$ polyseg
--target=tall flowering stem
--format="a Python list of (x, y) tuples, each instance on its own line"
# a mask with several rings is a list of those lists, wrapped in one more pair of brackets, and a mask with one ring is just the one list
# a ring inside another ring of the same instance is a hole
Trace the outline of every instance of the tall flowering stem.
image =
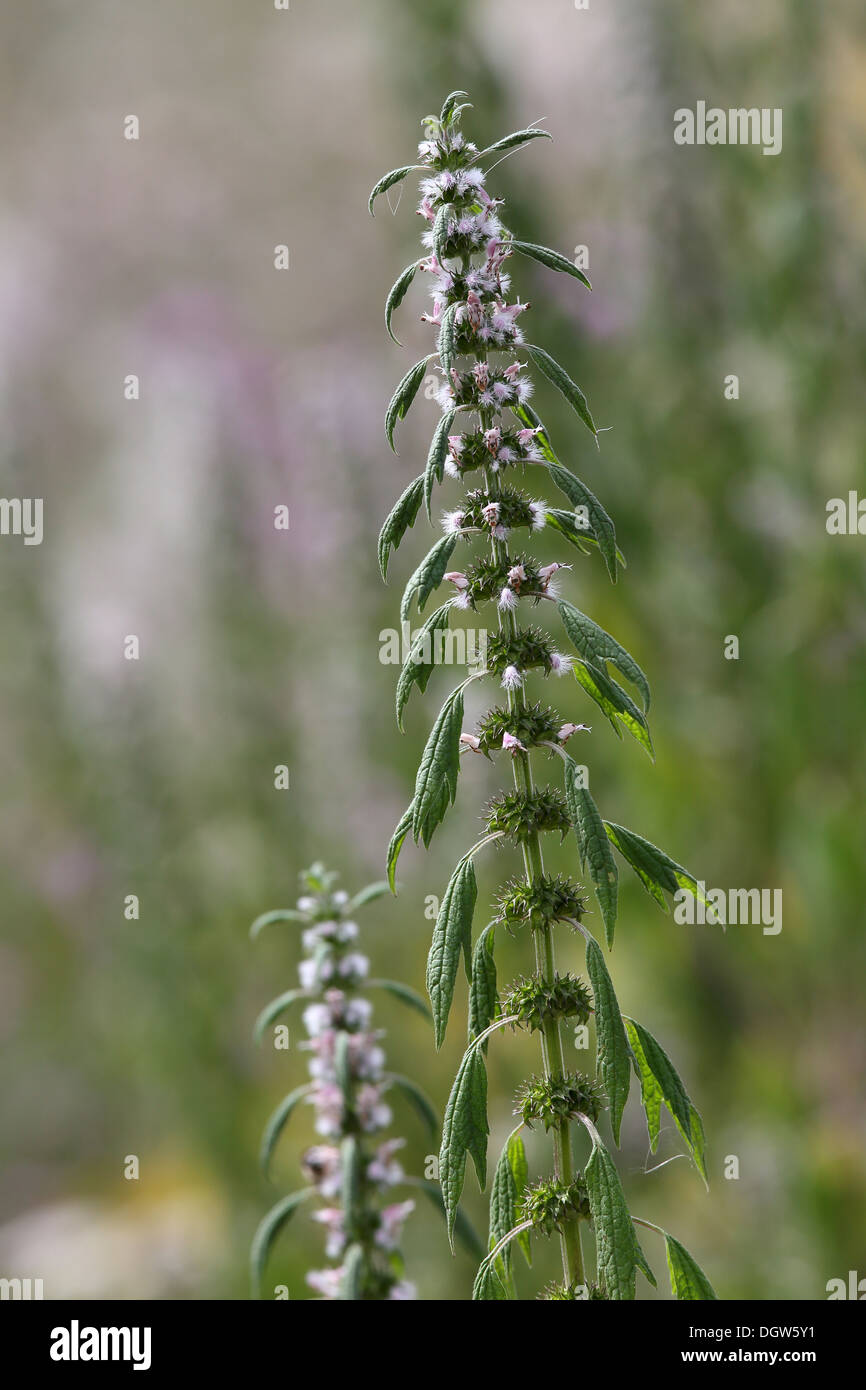
[(355, 911), (387, 890), (388, 884), (373, 884), (350, 900), (347, 893), (333, 888), (337, 876), (318, 863), (301, 875), (303, 892), (295, 908), (266, 913), (253, 924), (253, 934), (279, 920), (298, 925), (305, 954), (299, 965), (300, 986), (281, 994), (262, 1011), (255, 1029), (260, 1040), (272, 1029), (285, 1038), (286, 1026), (278, 1021), (294, 1006), (301, 1007), (310, 1080), (285, 1096), (266, 1126), (261, 1147), (261, 1165), (266, 1174), (276, 1145), (290, 1116), (301, 1102), (311, 1107), (318, 1141), (304, 1153), (301, 1165), (309, 1186), (279, 1201), (262, 1221), (254, 1237), (251, 1254), (253, 1290), (257, 1297), (265, 1263), (276, 1235), (306, 1199), (318, 1197), (322, 1203), (311, 1214), (324, 1227), (328, 1267), (307, 1273), (308, 1286), (323, 1299), (399, 1300), (415, 1298), (414, 1287), (404, 1279), (399, 1243), (402, 1226), (415, 1203), (389, 1200), (393, 1190), (408, 1181), (396, 1156), (405, 1140), (386, 1136), (393, 1116), (385, 1094), (395, 1085), (408, 1089), (416, 1106), (425, 1099), (406, 1079), (387, 1072), (381, 1032), (372, 1028), (373, 1005), (361, 992), (365, 985), (386, 988), (411, 1006), (427, 1012), (423, 1000), (406, 987), (390, 981), (368, 979), (369, 959), (358, 950)]
[[(580, 864), (592, 882), (610, 949), (617, 916), (617, 850), (663, 908), (666, 893), (702, 893), (695, 876), (643, 837), (602, 818), (589, 789), (588, 770), (566, 747), (592, 732), (527, 693), (529, 681), (571, 673), (620, 736), (625, 729), (653, 757), (647, 714), (651, 694), (643, 670), (618, 642), (560, 594), (558, 584), (573, 565), (560, 556), (541, 564), (527, 543), (544, 530), (579, 557), (599, 552), (613, 583), (623, 562), (611, 518), (587, 485), (561, 464), (531, 400), (530, 364), (559, 390), (597, 442), (599, 433), (581, 389), (545, 350), (526, 341), (523, 326), (528, 304), (510, 296), (509, 263), (519, 254), (590, 286), (581, 269), (556, 251), (516, 238), (501, 220), (502, 201), (487, 189), (487, 172), (505, 154), (548, 134), (536, 127), (516, 132), (481, 151), (461, 132), (465, 92), (448, 96), (438, 117), (427, 117), (417, 163), (396, 168), (375, 186), (369, 204), (417, 170), (425, 255), (405, 268), (387, 297), (386, 328), (419, 272), (431, 281), (432, 310), (421, 317), (436, 330), (436, 350), (409, 369), (389, 402), (385, 425), (389, 444), (429, 371), (438, 371), (441, 412), (424, 471), (407, 486), (383, 525), (378, 544), (383, 579), (393, 551), (447, 478), (469, 487), (461, 503), (442, 515), (443, 534), (409, 579), (400, 609), (404, 621), (445, 582), (452, 593), (415, 634), (397, 684), (397, 722), (414, 688), (425, 690), (434, 666), (434, 637), (448, 628), (453, 612), (494, 604), (498, 629), (488, 637), (485, 664), (469, 678), (492, 677), (505, 693), (471, 731), (463, 728), (465, 680), (449, 694), (431, 731), (419, 766), (413, 800), (395, 830), (388, 853), (388, 879), (394, 890), (397, 859), (408, 834), (426, 846), (455, 799), (463, 756), (505, 757), (512, 763), (512, 786), (488, 802), (485, 837), (459, 861), (442, 899), (426, 971), (438, 1047), (446, 1031), (461, 955), (470, 977), (468, 1043), (444, 1116), (439, 1175), (451, 1232), (470, 1155), (484, 1188), (488, 1127), (485, 1053), (491, 1040), (508, 1028), (539, 1033), (542, 1068), (518, 1091), (515, 1127), (498, 1160), (491, 1190), (489, 1250), (477, 1273), (474, 1298), (516, 1298), (513, 1244), (528, 1252), (531, 1236), (559, 1236), (563, 1278), (544, 1295), (554, 1299), (634, 1299), (638, 1269), (654, 1284), (607, 1144), (598, 1129), (605, 1102), (616, 1145), (634, 1068), (639, 1079), (652, 1147), (658, 1141), (660, 1105), (667, 1105), (700, 1174), (706, 1179), (702, 1122), (670, 1060), (649, 1032), (620, 1010), (602, 949), (583, 923), (587, 900), (578, 881), (544, 869), (542, 837), (574, 831)], [(502, 886), (491, 922), (472, 940), (477, 890), (473, 860), (485, 845), (505, 840), (521, 852), (523, 873)], [(495, 933), (501, 929), (531, 935), (533, 971), (499, 992), (494, 959)], [(663, 1231), (673, 1291), (678, 1298), (715, 1298), (707, 1278), (680, 1243)], [(552, 1171), (530, 1186), (522, 1131), (538, 1124), (552, 1137)], [(562, 924), (582, 938), (589, 982), (557, 968), (554, 936)], [(595, 1018), (596, 1067), (592, 1076), (567, 1068), (561, 1027), (588, 1041), (589, 1018)], [(562, 652), (547, 631), (526, 617), (555, 607), (573, 652)], [(517, 485), (530, 469), (563, 496), (557, 506)], [(533, 759), (560, 771), (563, 788), (534, 780)], [(586, 1272), (580, 1236), (592, 1228), (596, 1271)], [(575, 1165), (578, 1136), (586, 1135), (590, 1149), (582, 1170)], [(450, 568), (458, 543), (471, 549), (463, 568)], [(616, 680), (614, 671), (634, 688), (636, 699)]]

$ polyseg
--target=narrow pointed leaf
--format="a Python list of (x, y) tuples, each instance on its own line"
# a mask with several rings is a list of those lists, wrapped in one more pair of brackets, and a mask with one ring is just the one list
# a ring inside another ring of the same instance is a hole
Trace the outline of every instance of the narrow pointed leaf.
[(291, 1194), (281, 1199), (267, 1214), (257, 1228), (251, 1245), (250, 1258), (251, 1293), (253, 1299), (261, 1299), (261, 1284), (264, 1268), (275, 1238), (291, 1218), (300, 1204), (312, 1193), (313, 1189), (308, 1189), (301, 1192)]
[(271, 1024), (297, 1000), (310, 997), (306, 990), (297, 988), (285, 992), (274, 999), (262, 1010), (257, 1019), (254, 1028), (254, 1036), (257, 1042), (261, 1042), (266, 1028)]
[(483, 158), (491, 154), (505, 151), (517, 147), (537, 138), (552, 138), (548, 132), (544, 130), (531, 128), (514, 132), (487, 147), (477, 158)]
[(618, 874), (616, 863), (602, 819), (588, 788), (579, 785), (577, 764), (570, 757), (565, 764), (565, 789), (569, 811), (574, 827), (582, 868), (588, 867), (603, 918), (608, 948), (612, 947), (617, 914)]
[(621, 727), (626, 728), (654, 761), (654, 753), (646, 717), (623, 688), (601, 668), (581, 658), (576, 661), (573, 668), (575, 677), (607, 717), (617, 735), (621, 736)]
[(433, 1013), (436, 1049), (440, 1047), (444, 1037), (451, 1006), (461, 952), (468, 954), (473, 916), (477, 894), (477, 886), (472, 860), (464, 859), (457, 866), (448, 884), (440, 906), (427, 963), (426, 980)]
[(437, 1133), (439, 1126), (438, 1117), (429, 1099), (420, 1087), (411, 1079), (399, 1074), (388, 1073), (387, 1078), (391, 1083), (399, 1088), (411, 1103), (416, 1112), (434, 1137)]
[(659, 1130), (658, 1106), (661, 1099), (669, 1110), (702, 1178), (707, 1183), (704, 1130), (700, 1115), (691, 1101), (675, 1068), (662, 1047), (649, 1032), (630, 1018), (627, 1022), (629, 1039), (642, 1089), (650, 1134), (651, 1146), (654, 1152)]
[(548, 470), (552, 479), (574, 507), (586, 509), (580, 514), (587, 516), (592, 533), (597, 539), (599, 549), (605, 561), (611, 579), (615, 584), (617, 577), (617, 565), (618, 555), (613, 521), (602, 505), (586, 485), (561, 464), (548, 462)]
[(563, 255), (543, 246), (515, 239), (511, 239), (508, 245), (513, 249), (535, 260), (550, 269), (568, 274), (582, 282), (588, 289), (592, 288), (589, 280), (574, 264)]
[(637, 662), (615, 639), (585, 614), (568, 602), (560, 600), (557, 605), (565, 629), (574, 646), (588, 662), (603, 669), (608, 662), (640, 691), (645, 713), (649, 710), (651, 696), (648, 680)]
[(596, 1241), (598, 1281), (609, 1300), (633, 1300), (635, 1295), (636, 1270), (639, 1263), (635, 1232), (617, 1171), (605, 1147), (594, 1142), (592, 1152), (584, 1171)]
[(666, 1253), (672, 1291), (677, 1300), (709, 1301), (718, 1299), (715, 1291), (704, 1273), (683, 1245), (671, 1235), (665, 1231)]
[(454, 364), (456, 332), (456, 311), (458, 306), (456, 302), (448, 306), (443, 315), (438, 338), (437, 349), (441, 364), (446, 373), (450, 373), (451, 369)]
[(413, 598), (417, 601), (418, 612), (422, 612), (429, 596), (441, 584), (456, 543), (456, 537), (452, 535), (444, 535), (433, 547), (418, 567), (408, 582), (402, 599), (400, 611), (401, 621), (408, 621)]
[(426, 847), (456, 797), (460, 762), (460, 738), (463, 722), (463, 695), (461, 687), (457, 687), (446, 700), (428, 737), (416, 777), (412, 831), (415, 842), (421, 839)]
[(534, 345), (527, 344), (526, 349), (533, 361), (547, 378), (560, 392), (572, 407), (593, 435), (597, 437), (597, 430), (589, 410), (584, 394), (563, 369), (545, 350)]
[(425, 357), (412, 366), (397, 386), (387, 409), (385, 420), (385, 434), (391, 449), (396, 453), (393, 436), (397, 421), (405, 417), (425, 376), (429, 357)]
[(591, 937), (586, 943), (586, 962), (594, 999), (597, 1039), (597, 1063), (600, 1079), (609, 1100), (611, 1125), (615, 1142), (619, 1146), (622, 1114), (629, 1094), (631, 1067), (631, 1057), (622, 1016), (611, 979), (600, 947)]
[(465, 98), (469, 95), (464, 91), (458, 90), (449, 94), (446, 98), (442, 106), (439, 119), (442, 126), (447, 125), (462, 97)]
[(370, 213), (374, 215), (373, 205), (376, 197), (386, 192), (393, 186), (402, 181), (417, 166), (411, 165), (395, 169), (383, 176), (374, 187), (369, 195), (368, 206)]
[[(499, 1158), (491, 1187), (489, 1245), (491, 1251), (507, 1233), (518, 1224), (518, 1210), (528, 1184), (528, 1167), (524, 1144), (520, 1132), (516, 1131), (509, 1136)], [(528, 1264), (531, 1264), (530, 1231), (525, 1231), (516, 1237)], [(500, 1259), (503, 1273), (511, 1275), (511, 1254), (510, 1246), (503, 1250)]]
[(382, 988), (431, 1022), (432, 1016), (426, 1002), (419, 993), (404, 983), (385, 979), (371, 979), (366, 982), (366, 987), (371, 988), (375, 987)]
[(467, 1153), (471, 1155), (482, 1191), (486, 1182), (487, 1116), (487, 1081), (485, 1064), (479, 1048), (472, 1046), (464, 1055), (447, 1104), (444, 1118), (439, 1163), (439, 1176), (446, 1212), (448, 1235), (453, 1249), (454, 1222), (464, 1182)]
[(649, 841), (622, 826), (605, 821), (606, 832), (615, 847), (632, 867), (647, 890), (664, 910), (668, 911), (665, 892), (674, 895), (678, 889), (689, 890), (701, 903), (708, 904), (702, 886), (690, 872)]
[(308, 919), (306, 915), (293, 909), (281, 909), (267, 912), (257, 917), (250, 927), (250, 936), (253, 941), (266, 926), (279, 922), (307, 923)]
[(386, 864), (388, 880), (392, 894), (396, 894), (396, 883), (395, 878), (397, 861), (404, 842), (411, 828), (414, 812), (414, 803), (410, 803), (394, 831), (388, 848)]
[(444, 464), (448, 451), (448, 438), (456, 412), (452, 410), (445, 413), (437, 425), (430, 447), (424, 477), (424, 500), (428, 518), (431, 514), (431, 500), (434, 483), (442, 483), (444, 475)]
[(361, 907), (389, 893), (389, 884), (385, 881), (378, 881), (368, 885), (359, 891), (349, 902), (346, 907), (346, 914), (350, 916)]
[(447, 602), (431, 614), (414, 638), (408, 656), (399, 676), (396, 689), (396, 714), (398, 727), (403, 730), (402, 716), (412, 690), (416, 685), (421, 692), (426, 689), (430, 676), (435, 668), (435, 633), (449, 629), (451, 603)]
[[(479, 936), (472, 955), (469, 1003), (468, 1034), (469, 1042), (483, 1032), (495, 1018), (498, 1004), (496, 968), (494, 958), (494, 923), (490, 923)], [(487, 1041), (480, 1045), (486, 1053)]]
[(308, 1083), (296, 1088), (283, 1099), (272, 1113), (265, 1128), (260, 1146), (259, 1161), (262, 1172), (267, 1176), (273, 1151), (282, 1131), (292, 1112), (312, 1087), (312, 1083)]
[(398, 547), (407, 529), (413, 526), (419, 512), (424, 490), (424, 475), (419, 475), (403, 492), (385, 521), (380, 532), (378, 543), (378, 561), (383, 580), (387, 580), (387, 570), (391, 550)]
[(412, 283), (420, 263), (416, 261), (404, 269), (390, 290), (386, 303), (385, 316), (386, 330), (394, 342), (401, 345), (392, 330), (391, 323), (393, 313), (401, 304)]
[[(581, 512), (579, 520), (577, 513), (555, 508), (546, 508), (547, 524), (554, 529), (584, 554), (589, 554), (592, 549), (601, 549), (598, 538), (592, 529), (588, 516)], [(627, 567), (625, 558), (619, 547), (615, 547), (615, 557), (618, 564), (623, 569)]]

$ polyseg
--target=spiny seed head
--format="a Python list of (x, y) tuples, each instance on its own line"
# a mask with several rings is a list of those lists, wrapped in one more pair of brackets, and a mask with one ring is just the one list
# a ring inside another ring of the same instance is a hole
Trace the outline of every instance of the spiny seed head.
[(503, 733), (509, 733), (518, 739), (527, 748), (549, 742), (556, 742), (562, 722), (561, 717), (550, 707), (545, 708), (537, 702), (530, 706), (512, 711), (505, 707), (497, 707), (488, 711), (478, 723), (479, 750), (485, 752), (502, 747)]
[(570, 1185), (564, 1185), (553, 1179), (545, 1180), (528, 1189), (519, 1207), (518, 1221), (531, 1220), (533, 1228), (550, 1237), (556, 1231), (561, 1231), (566, 1223), (574, 1219), (590, 1219), (590, 1208), (586, 1185), (579, 1175)]
[(524, 841), (536, 833), (558, 831), (563, 839), (571, 826), (566, 802), (562, 793), (552, 788), (541, 788), (529, 793), (514, 791), (499, 794), (487, 804), (487, 833), (501, 832), (518, 842)]
[(511, 589), (516, 597), (533, 598), (537, 601), (545, 591), (544, 579), (534, 561), (522, 553), (499, 560), (493, 557), (481, 557), (467, 571), (469, 600), (474, 604), (486, 600), (500, 599), (503, 589)]
[(546, 1301), (606, 1301), (605, 1295), (596, 1284), (583, 1285), (579, 1284), (566, 1285), (561, 1283), (552, 1283), (539, 1295), (540, 1299)]
[(492, 673), (501, 676), (507, 666), (514, 666), (523, 671), (540, 668), (547, 673), (552, 669), (551, 657), (555, 648), (548, 635), (537, 627), (525, 627), (513, 635), (507, 632), (489, 634), (487, 646), (487, 666)]
[(487, 531), (502, 528), (507, 531), (520, 526), (537, 527), (537, 511), (538, 505), (519, 489), (503, 484), (497, 496), (493, 497), (484, 489), (477, 489), (467, 493), (464, 511), (464, 526)]
[(552, 982), (537, 978), (519, 979), (510, 986), (503, 1001), (503, 1014), (509, 1016), (517, 1015), (516, 1026), (535, 1031), (541, 1029), (548, 1021), (568, 1018), (581, 1025), (586, 1023), (592, 1010), (592, 996), (588, 988), (579, 977), (568, 972), (564, 974), (556, 973)]
[(548, 1078), (532, 1077), (520, 1087), (516, 1095), (515, 1114), (521, 1116), (525, 1124), (532, 1126), (533, 1121), (541, 1120), (547, 1130), (565, 1120), (583, 1114), (594, 1123), (598, 1119), (602, 1102), (600, 1089), (591, 1079), (581, 1073), (568, 1073), (563, 1076)]
[(516, 926), (526, 924), (535, 929), (543, 927), (552, 921), (571, 919), (579, 921), (586, 908), (586, 902), (577, 883), (563, 875), (541, 875), (530, 883), (520, 879), (510, 880), (502, 889), (497, 900), (498, 919), (512, 929)]

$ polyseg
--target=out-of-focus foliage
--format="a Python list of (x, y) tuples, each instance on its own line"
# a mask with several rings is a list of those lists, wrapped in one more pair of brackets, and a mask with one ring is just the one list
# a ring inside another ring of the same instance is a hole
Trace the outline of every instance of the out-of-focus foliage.
[[(245, 928), (261, 909), (294, 899), (297, 869), (325, 852), (350, 881), (380, 874), (385, 844), (409, 797), (426, 725), (421, 702), (408, 704), (402, 737), (391, 719), (397, 669), (378, 660), (400, 587), (427, 547), (420, 523), (392, 558), (387, 592), (376, 571), (376, 532), (394, 496), (422, 470), (435, 407), (420, 398), (390, 454), (380, 420), (393, 385), (426, 347), (417, 284), (399, 310), (402, 351), (385, 336), (380, 309), (395, 269), (416, 253), (410, 185), (369, 223), (364, 199), (381, 168), (412, 159), (419, 111), (462, 86), (477, 104), (466, 125), (479, 143), (542, 117), (556, 138), (514, 153), (497, 170), (516, 234), (569, 253), (586, 243), (593, 294), (529, 261), (514, 266), (516, 286), (537, 305), (532, 331), (583, 386), (597, 422), (614, 428), (572, 462), (612, 513), (629, 567), (614, 590), (597, 557), (578, 562), (565, 593), (633, 651), (654, 686), (655, 767), (596, 722), (588, 760), (602, 813), (660, 842), (713, 886), (783, 888), (783, 931), (679, 926), (625, 878), (615, 952), (619, 998), (682, 1065), (709, 1136), (709, 1198), (681, 1160), (672, 1123), (651, 1158), (634, 1101), (623, 1122), (626, 1186), (634, 1210), (651, 1188), (654, 1220), (677, 1229), (724, 1297), (822, 1298), (827, 1281), (863, 1264), (866, 1194), (862, 1022), (864, 862), (864, 538), (826, 535), (825, 502), (862, 485), (864, 177), (866, 27), (857, 5), (620, 3), (578, 11), (557, 0), (295, 5), (286, 13), (226, 1), (73, 6), (51, 1), (5, 15), (4, 124), (8, 179), (0, 218), (3, 495), (44, 497), (44, 544), (0, 537), (0, 752), (4, 929), (0, 955), (0, 1085), (3, 1091), (1, 1272), (42, 1277), (51, 1296), (243, 1297), (248, 1236), (272, 1198), (255, 1172), (258, 1130), (291, 1078), (284, 1055), (253, 1046), (251, 1024), (275, 985), (293, 986), (298, 952), (289, 927), (250, 950)], [(376, 969), (421, 988), (434, 908), (493, 782), (476, 758), (431, 852), (403, 850), (400, 897), (371, 910), (366, 940)], [(784, 108), (784, 151), (674, 146), (672, 110), (696, 103)], [(456, 1033), (435, 1056), (426, 1023), (382, 999), (390, 1049), (441, 1108), (463, 1047)], [(406, 1268), (425, 1298), (469, 1296), (472, 1261), (451, 1257), (433, 1209), (407, 1231)], [(490, 1093), (506, 1093), (534, 1063), (534, 1042), (500, 1037), (490, 1044)], [(320, 1236), (299, 1216), (273, 1268), (299, 1297)], [(555, 441), (575, 437), (564, 406), (545, 387), (542, 412)], [(418, 1122), (405, 1165), (420, 1176), (431, 1143)], [(528, 943), (500, 950), (500, 978), (520, 972)], [(478, 864), (482, 901), (502, 866)], [(577, 849), (567, 840), (550, 866), (573, 866)], [(581, 969), (579, 942), (561, 952), (563, 968)], [(125, 635), (140, 636), (140, 660), (123, 660)], [(290, 791), (274, 790), (274, 766), (290, 766)], [(122, 138), (127, 113), (141, 119), (140, 141)], [(287, 534), (271, 525), (278, 503), (292, 511)], [(140, 376), (141, 400), (124, 400), (126, 374)], [(740, 637), (739, 661), (723, 659), (726, 635)], [(431, 678), (431, 704), (447, 690), (448, 672)], [(290, 247), (290, 270), (272, 267), (279, 243)], [(123, 918), (128, 894), (140, 896), (140, 920)], [(139, 1156), (139, 1181), (124, 1180), (126, 1156)], [(575, 685), (573, 718), (594, 713)], [(277, 1183), (298, 1165), (287, 1142)], [(739, 401), (722, 394), (729, 373), (740, 377)]]

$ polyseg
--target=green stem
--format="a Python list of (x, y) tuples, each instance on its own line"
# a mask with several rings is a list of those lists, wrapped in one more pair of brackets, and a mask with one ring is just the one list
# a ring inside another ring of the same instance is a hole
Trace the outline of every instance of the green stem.
[[(560, 1235), (560, 1241), (564, 1278), (567, 1285), (585, 1283), (578, 1217), (565, 1223)], [(558, 1019), (547, 1019), (542, 1030), (543, 1073), (546, 1081), (565, 1073), (561, 1034)], [(574, 1180), (570, 1121), (566, 1118), (553, 1130), (554, 1172), (557, 1181), (567, 1186)], [(556, 973), (555, 951), (551, 923), (545, 923), (541, 928), (533, 928), (536, 969), (543, 978), (552, 982)], [(525, 874), (529, 884), (545, 873), (539, 834), (534, 829), (522, 844)], [(513, 758), (513, 775), (516, 789), (528, 795), (533, 791), (532, 769), (528, 753), (517, 750)], [(509, 710), (517, 714), (527, 708), (523, 685), (508, 691)], [(489, 497), (494, 501), (500, 492), (498, 475), (485, 471), (485, 485)], [(512, 636), (518, 631), (514, 611), (500, 611), (500, 629), (506, 627)], [(507, 544), (492, 537), (493, 556), (501, 563), (507, 556)], [(481, 412), (481, 428), (489, 428), (485, 413)]]

